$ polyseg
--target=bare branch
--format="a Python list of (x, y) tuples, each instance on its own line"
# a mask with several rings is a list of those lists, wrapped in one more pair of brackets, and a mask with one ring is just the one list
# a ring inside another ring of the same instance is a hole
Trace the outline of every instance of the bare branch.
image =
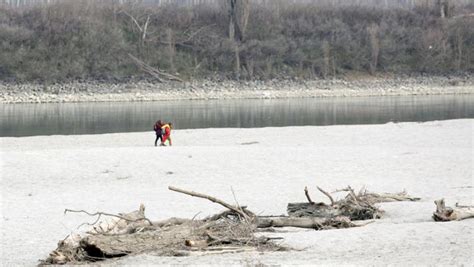
[(229, 204), (221, 200), (211, 196), (191, 191), (189, 191), (181, 189), (171, 186), (169, 186), (168, 189), (177, 192), (181, 193), (200, 198), (207, 199), (215, 203), (217, 203), (227, 208), (228, 209), (233, 211), (241, 215), (244, 219), (249, 219), (248, 215), (244, 212), (240, 210), (239, 209), (239, 208)]
[(147, 29), (149, 24), (150, 19), (150, 15), (148, 15), (145, 23), (143, 27), (142, 36), (142, 38), (143, 42), (146, 38), (147, 33)]
[(120, 11), (122, 12), (126, 15), (132, 20), (139, 30), (141, 32), (143, 32), (143, 30), (139, 23), (138, 22), (135, 18), (136, 17), (134, 17), (126, 11), (124, 10)]
[(323, 189), (318, 186), (317, 185), (317, 189), (329, 198), (331, 202), (331, 206), (333, 206), (335, 202), (331, 195), (327, 192), (323, 190)]
[(306, 185), (304, 189), (305, 195), (309, 203), (314, 204), (314, 203), (311, 199), (309, 195), (309, 193), (307, 188)]
[[(90, 216), (99, 216), (99, 217), (103, 215), (106, 216), (115, 217), (130, 222), (135, 222), (143, 220), (147, 221), (150, 225), (153, 225), (152, 221), (145, 217), (140, 218), (136, 219), (130, 219), (123, 216), (103, 212), (99, 212), (91, 213), (84, 210), (77, 210), (65, 209), (64, 214), (68, 213), (66, 212), (77, 213), (84, 213)], [(96, 222), (98, 221), (97, 219)]]
[(176, 76), (159, 70), (153, 67), (152, 67), (136, 57), (131, 54), (127, 54), (134, 62), (137, 66), (147, 73), (151, 75), (156, 78), (159, 82), (163, 82), (161, 76), (163, 76), (167, 79), (176, 81), (183, 82), (183, 80)]

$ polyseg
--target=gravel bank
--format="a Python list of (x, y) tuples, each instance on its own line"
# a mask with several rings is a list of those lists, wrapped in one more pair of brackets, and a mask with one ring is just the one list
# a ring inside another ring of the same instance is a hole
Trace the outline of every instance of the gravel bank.
[(169, 83), (163, 84), (144, 81), (140, 82), (127, 83), (74, 82), (63, 84), (54, 84), (46, 86), (39, 84), (10, 84), (0, 83), (0, 103), (33, 103), (66, 102), (144, 101), (157, 101), (195, 99), (242, 99), (247, 98), (259, 99), (282, 98), (321, 97), (383, 96), (406, 95), (468, 94), (474, 93), (474, 78), (470, 76), (457, 77), (432, 76), (424, 77), (370, 78), (354, 80), (343, 79), (327, 80), (281, 80), (259, 81), (213, 81), (207, 80), (179, 83)]

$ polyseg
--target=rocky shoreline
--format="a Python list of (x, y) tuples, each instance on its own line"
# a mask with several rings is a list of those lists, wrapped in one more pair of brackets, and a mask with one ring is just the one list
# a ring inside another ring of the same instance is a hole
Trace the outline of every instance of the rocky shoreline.
[(388, 96), (419, 95), (462, 94), (474, 94), (474, 77), (468, 76), (448, 77), (444, 76), (379, 78), (367, 77), (360, 79), (277, 80), (261, 81), (204, 80), (180, 83), (157, 83), (146, 81), (123, 83), (75, 82), (48, 85), (38, 84), (16, 84), (0, 83), (0, 103), (43, 103), (66, 102), (107, 102), (130, 101), (157, 101), (201, 99), (266, 99), (289, 98), (320, 97)]

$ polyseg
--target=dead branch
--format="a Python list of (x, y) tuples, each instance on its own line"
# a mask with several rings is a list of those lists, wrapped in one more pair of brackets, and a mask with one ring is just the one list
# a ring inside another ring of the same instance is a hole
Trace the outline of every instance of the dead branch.
[[(135, 222), (144, 220), (148, 222), (151, 225), (153, 225), (153, 222), (147, 218), (146, 217), (135, 219), (130, 219), (126, 217), (114, 214), (102, 212), (99, 212), (91, 213), (84, 210), (77, 210), (65, 209), (64, 212), (65, 215), (67, 212), (76, 213), (84, 213), (90, 216), (98, 216), (98, 218), (95, 222), (98, 222), (98, 220), (101, 216), (107, 216), (114, 217), (130, 222)], [(96, 223), (91, 223), (94, 224)]]
[(472, 205), (460, 205), (458, 202), (457, 204), (456, 202), (455, 207), (464, 208), (474, 208), (474, 206)]
[(358, 194), (355, 194), (353, 189), (350, 186), (343, 189), (336, 190), (332, 193), (339, 192), (346, 192), (350, 193), (345, 198), (365, 202), (372, 205), (378, 203), (386, 202), (403, 201), (419, 201), (421, 198), (408, 195), (406, 191), (404, 191), (397, 193), (375, 193), (369, 192), (363, 188), (359, 192)]
[(349, 193), (356, 205), (360, 205), (356, 195), (353, 189), (349, 186), (346, 189), (346, 191), (350, 192)]
[(331, 202), (331, 206), (334, 206), (334, 202), (335, 204), (334, 200), (330, 194), (322, 189), (318, 186), (317, 185), (317, 189), (329, 198)]
[(380, 218), (383, 211), (372, 205), (372, 198), (362, 198), (366, 195), (360, 194), (356, 195), (351, 187), (336, 191), (338, 192), (343, 191), (348, 192), (347, 196), (343, 199), (336, 201), (333, 198), (328, 192), (319, 187), (317, 187), (319, 191), (328, 197), (331, 202), (331, 206), (324, 203), (288, 203), (287, 210), (288, 214), (293, 217), (307, 217), (330, 218), (334, 218), (340, 216), (344, 216), (348, 217), (352, 220), (365, 220), (369, 219)]
[(212, 25), (207, 25), (202, 27), (191, 33), (184, 39), (182, 40), (178, 40), (172, 43), (158, 39), (158, 37), (152, 38), (152, 40), (156, 40), (159, 43), (164, 45), (168, 45), (172, 44), (177, 46), (192, 47), (192, 46), (188, 44), (191, 40), (192, 41), (197, 34), (210, 27), (214, 26), (214, 24), (210, 24)]
[(149, 24), (150, 19), (150, 15), (148, 15), (145, 23), (143, 27), (142, 36), (142, 40), (145, 41), (147, 33), (147, 29)]
[(144, 42), (146, 38), (147, 34), (147, 31), (150, 20), (150, 15), (147, 16), (146, 20), (143, 25), (140, 25), (135, 17), (131, 15), (131, 14), (124, 10), (122, 10), (121, 13), (123, 13), (129, 17), (136, 26), (141, 34), (141, 38), (142, 42)]
[(314, 203), (311, 199), (309, 195), (309, 193), (307, 188), (305, 185), (304, 191), (307, 199), (309, 203), (313, 204)]
[(457, 205), (455, 208), (447, 207), (445, 205), (444, 199), (440, 199), (435, 201), (434, 202), (436, 206), (436, 210), (433, 214), (433, 219), (436, 221), (448, 221), (461, 220), (470, 218), (474, 218), (474, 208), (469, 206), (461, 206)]
[(239, 208), (229, 204), (221, 200), (211, 196), (191, 191), (189, 191), (181, 189), (171, 186), (169, 186), (168, 189), (174, 191), (192, 196), (196, 197), (210, 200), (212, 202), (217, 203), (227, 208), (228, 209), (233, 211), (240, 215), (244, 218), (246, 219), (250, 219), (248, 215)]
[(418, 201), (422, 198), (409, 196), (406, 191), (404, 191), (397, 193), (382, 193), (380, 194), (376, 193), (368, 192), (365, 190), (361, 190), (358, 195), (358, 199), (366, 201), (372, 204), (385, 202), (406, 201)]
[(149, 74), (158, 80), (159, 82), (163, 82), (162, 77), (166, 78), (168, 80), (183, 82), (183, 80), (176, 76), (159, 70), (153, 67), (152, 67), (136, 57), (131, 54), (128, 54), (128, 55), (140, 69)]

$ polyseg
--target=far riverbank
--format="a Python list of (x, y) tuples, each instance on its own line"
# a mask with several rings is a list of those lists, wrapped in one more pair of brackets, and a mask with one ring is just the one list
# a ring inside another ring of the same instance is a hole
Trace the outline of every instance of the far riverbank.
[(204, 80), (180, 83), (158, 83), (147, 81), (142, 81), (125, 83), (75, 82), (47, 85), (31, 83), (25, 84), (16, 84), (0, 83), (0, 103), (43, 103), (66, 102), (109, 102), (186, 100), (193, 99), (197, 100), (218, 99), (269, 99), (292, 98), (337, 97), (382, 96), (433, 95), (458, 94), (474, 94), (474, 78), (469, 76), (457, 76), (453, 77), (443, 76), (418, 76), (416, 77), (399, 77), (389, 78), (365, 77), (361, 79), (352, 79), (280, 80), (256, 81)]

